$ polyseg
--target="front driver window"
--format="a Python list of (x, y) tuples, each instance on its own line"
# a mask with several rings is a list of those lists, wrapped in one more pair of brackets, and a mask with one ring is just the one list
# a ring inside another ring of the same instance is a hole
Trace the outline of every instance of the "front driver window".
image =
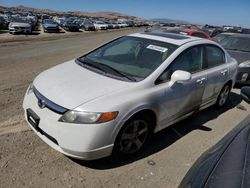
[(195, 47), (188, 50), (178, 56), (168, 67), (157, 80), (158, 83), (165, 82), (171, 79), (171, 75), (177, 70), (181, 70), (186, 71), (191, 73), (191, 74), (199, 71), (202, 70), (203, 56), (203, 48), (199, 46), (200, 47)]

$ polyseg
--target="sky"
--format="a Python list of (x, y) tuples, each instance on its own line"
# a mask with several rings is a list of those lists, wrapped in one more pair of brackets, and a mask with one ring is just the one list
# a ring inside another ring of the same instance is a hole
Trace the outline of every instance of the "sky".
[(22, 5), (37, 8), (46, 8), (61, 11), (81, 11), (85, 12), (110, 11), (123, 13), (148, 19), (159, 18), (175, 19), (188, 21), (192, 23), (203, 24), (226, 25), (238, 25), (246, 27), (250, 27), (250, 0), (0, 0), (0, 5), (8, 7)]

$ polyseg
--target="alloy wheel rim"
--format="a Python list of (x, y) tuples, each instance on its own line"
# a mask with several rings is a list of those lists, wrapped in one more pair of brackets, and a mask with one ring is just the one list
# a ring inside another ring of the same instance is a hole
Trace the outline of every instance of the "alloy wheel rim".
[(219, 105), (222, 106), (224, 105), (228, 97), (229, 93), (229, 86), (226, 86), (223, 90), (220, 95)]
[(147, 138), (149, 131), (148, 126), (146, 122), (142, 120), (136, 120), (132, 122), (131, 122), (124, 130), (121, 136), (120, 143), (120, 151), (127, 154), (131, 154), (136, 152), (139, 151), (145, 142)]

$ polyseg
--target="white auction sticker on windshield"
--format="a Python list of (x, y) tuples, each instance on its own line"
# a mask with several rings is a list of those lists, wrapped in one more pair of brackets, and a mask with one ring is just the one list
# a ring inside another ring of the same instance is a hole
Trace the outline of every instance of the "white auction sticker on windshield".
[(147, 49), (155, 50), (160, 52), (164, 52), (168, 51), (168, 49), (160, 46), (153, 45), (149, 45), (148, 47), (147, 45)]

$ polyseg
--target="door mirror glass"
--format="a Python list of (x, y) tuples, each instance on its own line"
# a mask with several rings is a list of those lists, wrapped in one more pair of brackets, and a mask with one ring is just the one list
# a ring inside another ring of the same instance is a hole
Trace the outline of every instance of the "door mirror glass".
[(172, 75), (171, 77), (171, 81), (170, 85), (172, 86), (173, 85), (177, 82), (183, 82), (191, 80), (191, 73), (187, 72), (188, 71), (176, 70)]

